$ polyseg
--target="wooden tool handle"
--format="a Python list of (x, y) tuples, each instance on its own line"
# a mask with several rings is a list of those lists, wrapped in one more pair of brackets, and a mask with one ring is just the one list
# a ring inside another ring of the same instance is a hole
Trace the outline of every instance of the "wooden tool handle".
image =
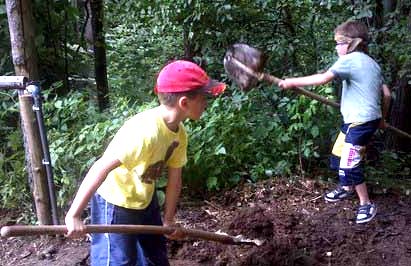
[(273, 84), (278, 85), (281, 80), (281, 79), (272, 75), (265, 73), (263, 73), (263, 80), (271, 84)]
[(302, 94), (306, 96), (321, 102), (327, 105), (329, 105), (333, 107), (338, 108), (340, 107), (340, 104), (331, 100), (330, 100), (325, 97), (300, 87), (296, 87), (292, 89), (300, 94)]
[[(170, 234), (177, 230), (179, 230), (189, 237), (192, 238), (215, 241), (227, 244), (234, 244), (237, 242), (232, 236), (228, 235), (213, 233), (205, 231), (192, 229), (147, 225), (86, 225), (86, 233), (115, 233), (138, 234)], [(61, 234), (63, 235), (67, 233), (67, 229), (65, 225), (40, 225), (36, 226), (18, 225), (12, 226), (5, 226), (1, 228), (1, 236), (4, 237), (21, 236), (44, 235), (52, 235)]]
[[(86, 233), (136, 233), (159, 234), (163, 234), (172, 233), (174, 229), (166, 227), (157, 226), (135, 225), (86, 225)], [(1, 237), (20, 236), (36, 235), (59, 234), (67, 234), (67, 229), (65, 225), (40, 225), (36, 226), (20, 225), (15, 225), (13, 226), (5, 226), (1, 228)]]
[(393, 131), (399, 135), (403, 137), (407, 137), (407, 138), (411, 139), (411, 135), (406, 132), (399, 129), (388, 124), (385, 125), (387, 125), (386, 128)]

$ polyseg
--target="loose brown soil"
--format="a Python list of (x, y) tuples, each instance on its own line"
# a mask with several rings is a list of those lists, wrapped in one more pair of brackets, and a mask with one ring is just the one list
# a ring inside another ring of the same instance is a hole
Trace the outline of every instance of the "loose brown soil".
[[(372, 198), (378, 206), (378, 213), (375, 219), (368, 224), (358, 225), (354, 222), (355, 210), (358, 203), (356, 199), (330, 204), (325, 203), (322, 196), (326, 188), (321, 184), (308, 180), (291, 183), (283, 181), (274, 181), (270, 180), (254, 184), (249, 183), (200, 202), (182, 201), (177, 218), (183, 226), (215, 232), (222, 231), (231, 235), (242, 235), (249, 239), (258, 239), (264, 241), (261, 246), (245, 245), (227, 245), (215, 242), (195, 239), (169, 242), (170, 264), (179, 266), (196, 265), (281, 265), (344, 266), (348, 265), (397, 266), (411, 266), (411, 197), (392, 190), (382, 191), (371, 186), (369, 190)], [(14, 237), (0, 240), (0, 265), (89, 265), (89, 243), (86, 239), (74, 240), (52, 237)], [(15, 218), (12, 212), (1, 211), (0, 225), (12, 224)]]

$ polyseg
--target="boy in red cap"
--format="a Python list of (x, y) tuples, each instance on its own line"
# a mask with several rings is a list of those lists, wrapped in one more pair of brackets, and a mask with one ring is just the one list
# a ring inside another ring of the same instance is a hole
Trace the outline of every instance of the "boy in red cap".
[[(79, 217), (91, 198), (91, 224), (132, 224), (173, 226), (177, 202), (180, 194), (182, 168), (187, 160), (187, 134), (182, 122), (186, 119), (199, 120), (206, 107), (207, 103), (207, 93), (216, 96), (225, 91), (225, 84), (211, 80), (205, 72), (197, 65), (189, 61), (177, 60), (165, 66), (160, 72), (154, 89), (158, 97), (160, 105), (131, 117), (118, 131), (108, 146), (101, 158), (96, 161), (90, 169), (84, 179), (65, 218), (65, 222), (68, 230), (68, 237), (78, 237), (85, 234), (85, 225)], [(92, 234), (91, 265), (169, 265), (165, 237), (160, 235), (106, 234)], [(161, 175), (164, 168), (167, 168), (168, 177), (163, 222), (161, 217), (155, 189), (155, 182)], [(181, 237), (177, 231), (167, 237), (173, 239)]]

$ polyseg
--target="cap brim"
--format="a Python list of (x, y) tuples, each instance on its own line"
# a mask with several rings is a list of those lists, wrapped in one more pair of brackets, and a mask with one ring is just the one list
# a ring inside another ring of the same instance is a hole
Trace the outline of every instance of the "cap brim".
[(226, 88), (226, 84), (221, 82), (215, 81), (217, 80), (210, 79), (209, 83), (200, 89), (204, 91), (204, 92), (213, 96), (217, 96), (222, 94), (225, 90)]

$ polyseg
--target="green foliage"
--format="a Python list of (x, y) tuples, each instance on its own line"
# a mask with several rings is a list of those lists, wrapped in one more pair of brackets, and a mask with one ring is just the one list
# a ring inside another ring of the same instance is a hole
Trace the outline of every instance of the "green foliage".
[[(379, 56), (379, 60), (383, 62), (385, 76), (390, 81), (403, 80), (411, 80), (411, 74), (410, 70), (411, 64), (411, 46), (409, 45), (411, 42), (411, 37), (409, 27), (409, 22), (407, 18), (401, 15), (402, 10), (397, 10), (387, 15), (387, 22), (385, 26), (381, 28), (374, 28), (374, 45), (371, 47), (373, 52)], [(408, 9), (411, 8), (411, 3), (408, 4)]]
[[(319, 156), (320, 137), (329, 137), (331, 125), (334, 121), (323, 117), (335, 115), (335, 111), (324, 107), (307, 99), (301, 98), (292, 99), (280, 96), (272, 87), (270, 90), (255, 90), (247, 94), (234, 91), (230, 97), (221, 97), (212, 102), (200, 121), (189, 122), (187, 126), (190, 136), (189, 161), (184, 175), (188, 183), (200, 185), (195, 187), (206, 187), (212, 190), (235, 185), (243, 180), (255, 181), (262, 178), (266, 178), (267, 171), (271, 171), (276, 175), (289, 175), (301, 168), (301, 160), (308, 164)], [(295, 108), (300, 109), (297, 116), (295, 112)]]
[[(32, 8), (36, 30), (35, 38), (36, 52), (38, 56), (38, 67), (42, 82), (42, 86), (47, 87), (56, 82), (62, 81), (69, 76), (73, 75), (82, 77), (90, 75), (89, 70), (92, 63), (91, 56), (86, 52), (87, 46), (84, 40), (80, 38), (82, 25), (80, 20), (82, 10), (77, 9), (72, 3), (74, 1), (33, 1)], [(55, 89), (54, 93), (64, 94), (62, 90), (68, 90), (64, 87), (60, 86)]]
[(22, 134), (18, 125), (18, 106), (15, 97), (10, 93), (0, 92), (0, 137), (1, 141), (0, 150), (0, 197), (1, 207), (18, 207), (21, 202), (28, 202), (30, 198), (29, 196), (28, 181), (25, 166), (25, 161)]
[(380, 155), (380, 159), (376, 165), (366, 167), (367, 180), (375, 184), (379, 184), (386, 188), (393, 188), (400, 189), (407, 193), (411, 190), (411, 167), (411, 154), (403, 152), (381, 151)]
[(128, 1), (125, 0), (113, 3), (107, 3), (107, 18), (113, 18), (108, 21), (106, 39), (108, 50), (108, 72), (110, 80), (110, 84), (114, 95), (138, 97), (136, 98), (147, 101), (153, 96), (149, 94), (153, 89), (155, 75), (165, 63), (172, 59), (183, 57), (183, 50), (181, 38), (181, 29), (167, 23), (167, 17), (172, 13), (172, 9), (166, 9), (151, 2), (139, 1)]

